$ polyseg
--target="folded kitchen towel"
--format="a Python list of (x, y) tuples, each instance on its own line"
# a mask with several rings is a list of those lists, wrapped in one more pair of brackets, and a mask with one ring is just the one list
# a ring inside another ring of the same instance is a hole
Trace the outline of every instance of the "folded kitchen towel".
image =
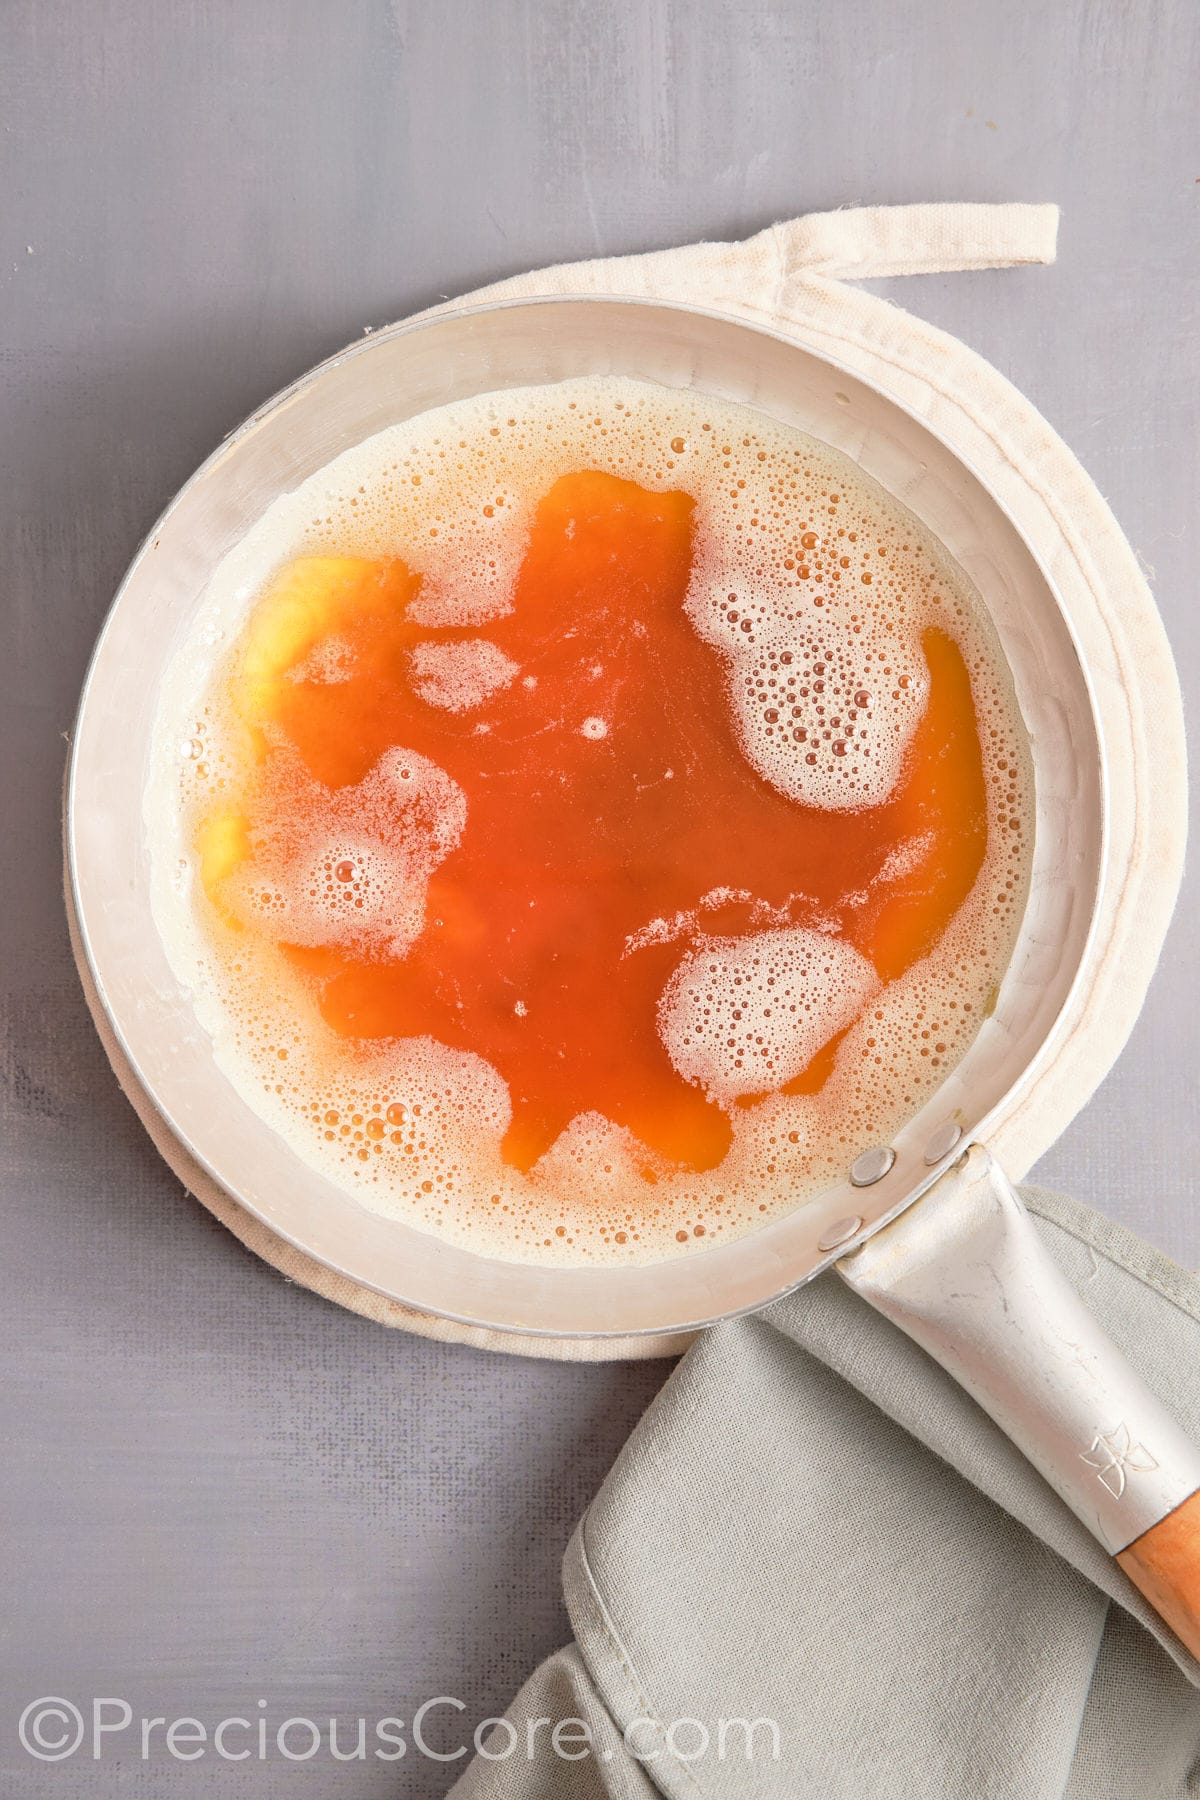
[[(831, 1274), (762, 1312), (702, 1333), (641, 1422), (576, 1531), (565, 1560), (565, 1594), (575, 1640), (533, 1674), (453, 1790), (455, 1800), (643, 1800), (653, 1795), (759, 1800), (1158, 1800), (1200, 1793), (1200, 1666), (1178, 1645), (1112, 1561), (994, 1425), (935, 1363)], [(1200, 1434), (1200, 1282), (1121, 1228), (1065, 1198), (1028, 1188), (1023, 1193), (1051, 1253), (1123, 1351), (1193, 1434)]]

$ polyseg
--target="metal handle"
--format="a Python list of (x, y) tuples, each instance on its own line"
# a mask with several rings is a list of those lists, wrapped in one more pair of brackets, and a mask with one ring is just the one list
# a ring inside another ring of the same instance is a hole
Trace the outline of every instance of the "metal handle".
[(1125, 1550), (1200, 1489), (1200, 1452), (1106, 1336), (1048, 1254), (1015, 1190), (984, 1148), (975, 1145), (921, 1200), (835, 1265), (848, 1284), (933, 1356), (989, 1414), (1112, 1555)]

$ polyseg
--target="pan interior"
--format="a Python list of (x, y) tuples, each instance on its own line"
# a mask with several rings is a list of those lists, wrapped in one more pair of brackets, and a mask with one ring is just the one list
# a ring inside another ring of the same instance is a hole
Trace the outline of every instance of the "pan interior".
[[(468, 311), (382, 334), (312, 374), (257, 416), (206, 465), (172, 505), (130, 571), (97, 650), (81, 710), (72, 764), (70, 849), (80, 923), (101, 996), (139, 1077), (178, 1135), (223, 1185), (281, 1235), (324, 1262), (411, 1305), (486, 1325), (556, 1334), (655, 1331), (686, 1326), (758, 1304), (803, 1279), (827, 1259), (817, 1247), (831, 1220), (856, 1213), (870, 1226), (889, 1216), (931, 1175), (924, 1153), (948, 1120), (973, 1134), (1004, 1113), (1046, 1056), (1087, 940), (1098, 886), (1102, 838), (1101, 758), (1087, 682), (1052, 587), (999, 507), (958, 459), (896, 405), (843, 371), (776, 336), (712, 315), (632, 301), (550, 301)], [(580, 375), (621, 374), (748, 404), (843, 451), (923, 521), (986, 601), (1011, 673), (1035, 759), (1037, 818), (1030, 893), (1022, 930), (992, 1015), (947, 1083), (895, 1139), (892, 1171), (869, 1189), (840, 1186), (750, 1236), (672, 1262), (635, 1268), (553, 1269), (489, 1259), (370, 1213), (286, 1148), (217, 1069), (153, 930), (141, 805), (157, 681), (218, 563), (276, 497), (373, 432), (450, 399)]]

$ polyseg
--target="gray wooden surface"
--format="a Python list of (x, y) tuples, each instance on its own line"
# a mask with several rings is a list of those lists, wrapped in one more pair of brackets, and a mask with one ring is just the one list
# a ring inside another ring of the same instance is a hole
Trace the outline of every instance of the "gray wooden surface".
[[(135, 1744), (49, 1766), (21, 1753), (16, 1717), (38, 1695), (124, 1697), (137, 1715), (253, 1716), (404, 1715), (437, 1693), (461, 1697), (469, 1721), (502, 1706), (526, 1671), (564, 1636), (555, 1569), (572, 1522), (662, 1376), (659, 1367), (573, 1368), (497, 1359), (383, 1332), (280, 1282), (216, 1228), (159, 1164), (111, 1079), (77, 993), (59, 906), (57, 819), (64, 733), (94, 633), (138, 537), (198, 460), (259, 400), (368, 325), (538, 262), (747, 232), (778, 216), (854, 202), (1056, 199), (1065, 209), (1057, 268), (896, 283), (896, 296), (981, 349), (1032, 397), (1096, 476), (1150, 571), (1192, 699), (1200, 682), (1197, 513), (1197, 10), (1082, 0), (842, 0), (837, 6), (742, 0), (9, 0), (0, 11), (0, 277), (4, 288), (0, 420), (3, 837), (5, 854), (0, 1479), (6, 1593), (0, 1620), (0, 1791), (5, 1795), (277, 1795), (283, 1783), (326, 1800), (444, 1793), (454, 1764), (142, 1760)], [(1200, 1265), (1196, 883), (1191, 885), (1143, 1020), (1119, 1068), (1041, 1168), (1042, 1178), (1106, 1207), (1186, 1262)]]

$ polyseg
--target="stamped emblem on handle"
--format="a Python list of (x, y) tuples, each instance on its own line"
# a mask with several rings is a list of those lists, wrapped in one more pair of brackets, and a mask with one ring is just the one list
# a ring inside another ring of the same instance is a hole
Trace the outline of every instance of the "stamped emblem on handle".
[(1128, 1472), (1149, 1472), (1159, 1469), (1159, 1463), (1141, 1443), (1134, 1442), (1127, 1426), (1122, 1420), (1111, 1431), (1097, 1433), (1087, 1451), (1081, 1453), (1080, 1460), (1096, 1471), (1100, 1481), (1114, 1497), (1119, 1498), (1125, 1493)]

